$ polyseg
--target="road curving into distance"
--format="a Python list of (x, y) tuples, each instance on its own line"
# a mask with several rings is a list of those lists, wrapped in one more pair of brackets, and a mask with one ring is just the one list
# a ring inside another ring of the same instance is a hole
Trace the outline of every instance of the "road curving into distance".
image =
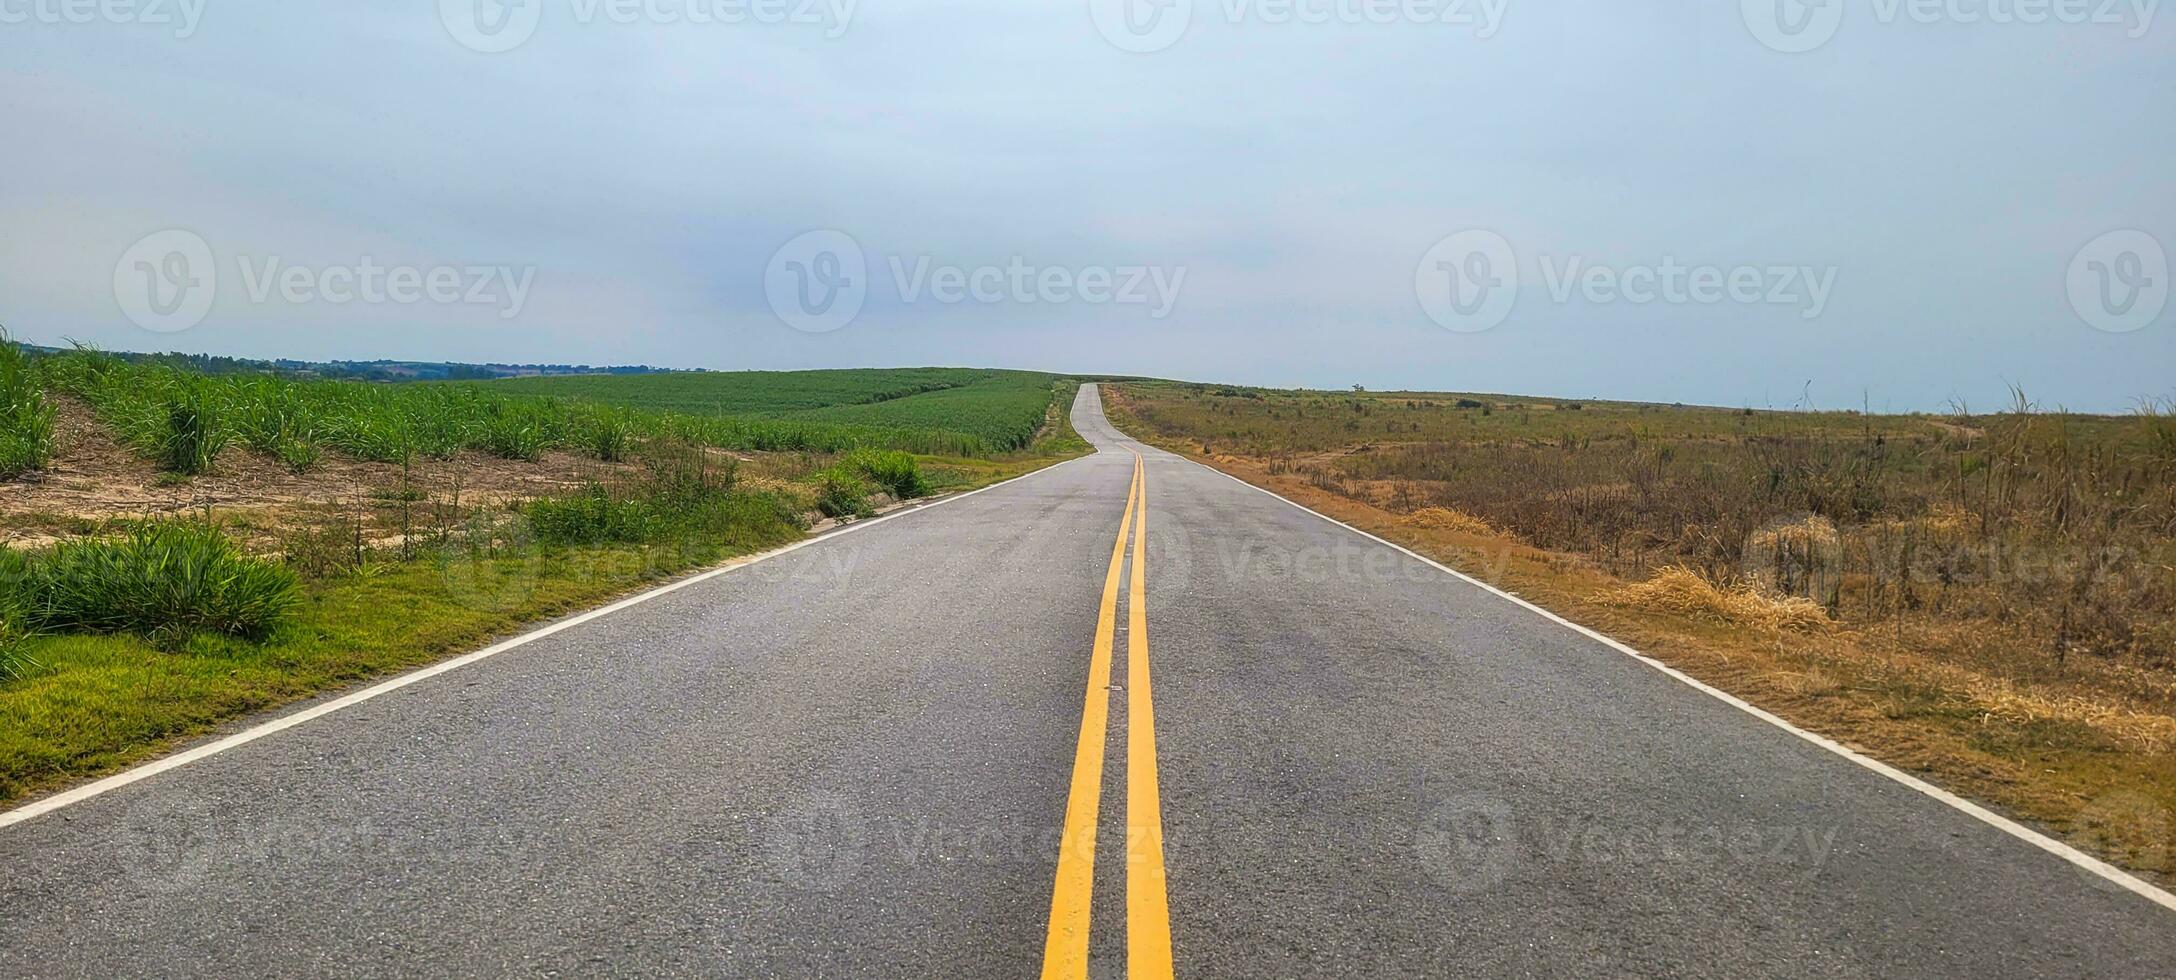
[(2176, 976), (2176, 911), (1955, 806), (1835, 753), (1426, 562), (1113, 431), (1085, 385), (1073, 421), (1101, 452), (996, 487), (823, 538), (473, 659), (131, 779), (128, 775), (0, 821), (0, 975), (30, 977), (596, 974), (879, 977)]

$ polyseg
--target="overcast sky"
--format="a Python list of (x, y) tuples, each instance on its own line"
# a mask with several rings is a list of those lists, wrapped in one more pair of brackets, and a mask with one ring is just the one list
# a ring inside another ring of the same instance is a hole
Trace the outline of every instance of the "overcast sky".
[(1992, 408), (2012, 382), (2046, 404), (2107, 411), (2176, 391), (2176, 324), (2162, 244), (2176, 241), (2176, 34), (2153, 2), (2061, 3), (1737, 0), (1299, 0), (1300, 18), (1278, 0), (911, 2), (688, 0), (412, 0), (318, 4), (239, 0), (0, 0), (0, 321), (22, 340), (259, 356), (631, 363), (742, 369), (957, 363), (1281, 385), (1448, 389), (1783, 407)]

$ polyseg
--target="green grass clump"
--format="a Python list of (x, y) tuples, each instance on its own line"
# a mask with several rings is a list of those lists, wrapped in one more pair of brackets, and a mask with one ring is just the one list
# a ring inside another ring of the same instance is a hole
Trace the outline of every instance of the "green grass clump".
[(53, 440), (54, 409), (42, 396), (31, 370), (25, 352), (11, 341), (4, 330), (0, 330), (0, 480), (44, 468), (51, 459)]
[(870, 480), (881, 486), (896, 499), (907, 500), (927, 495), (931, 488), (921, 472), (916, 458), (911, 454), (899, 451), (857, 450), (847, 456), (845, 462)]
[(561, 442), (564, 428), (564, 408), (549, 402), (508, 399), (495, 399), (481, 405), (481, 447), (492, 455), (507, 459), (534, 461), (540, 458), (545, 450)]
[(627, 459), (634, 448), (638, 432), (639, 418), (630, 410), (604, 405), (584, 404), (576, 407), (570, 418), (569, 442), (578, 450), (605, 462), (617, 462)]
[(235, 384), (232, 421), (242, 442), (252, 450), (278, 459), (296, 474), (306, 472), (317, 465), (322, 453), (311, 412), (296, 387), (268, 377), (243, 379)]
[(872, 488), (858, 468), (846, 463), (838, 463), (817, 472), (814, 476), (818, 491), (816, 504), (819, 512), (833, 519), (867, 518), (874, 515), (874, 509), (867, 500)]
[(17, 623), (0, 618), (0, 684), (26, 676), (36, 669), (38, 662), (29, 654), (28, 644), (31, 634)]
[(165, 427), (158, 435), (158, 459), (164, 470), (183, 475), (198, 475), (210, 472), (231, 433), (219, 424), (216, 408), (203, 392), (190, 385), (177, 385), (166, 391), (163, 403)]
[(90, 350), (81, 350), (40, 361), (41, 374), (48, 385), (84, 398), (114, 434), (171, 473), (189, 476), (210, 472), (221, 449), (235, 436), (233, 402), (225, 392), (237, 382), (160, 368), (131, 365), (117, 357)]
[(737, 491), (733, 466), (720, 466), (698, 453), (687, 457), (653, 460), (645, 475), (615, 484), (595, 483), (571, 495), (534, 500), (523, 508), (534, 541), (547, 547), (624, 544), (670, 544), (693, 548), (729, 547), (739, 549), (761, 547), (789, 540), (803, 529), (789, 504), (771, 495)]
[(0, 682), (5, 682), (25, 675), (35, 664), (27, 652), (26, 645), (34, 632), (30, 625), (30, 606), (28, 592), (21, 587), (30, 574), (30, 560), (21, 553), (5, 546), (0, 546)]
[(243, 556), (216, 528), (190, 521), (148, 524), (123, 538), (67, 541), (48, 551), (10, 557), (0, 572), (6, 615), (23, 632), (132, 633), (163, 640), (210, 633), (256, 640), (268, 637), (300, 598), (295, 574), (276, 564)]

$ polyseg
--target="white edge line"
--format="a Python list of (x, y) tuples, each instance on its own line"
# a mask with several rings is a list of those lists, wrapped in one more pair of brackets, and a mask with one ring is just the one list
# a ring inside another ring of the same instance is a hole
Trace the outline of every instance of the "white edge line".
[(1888, 764), (1859, 753), (1827, 737), (1807, 731), (1770, 712), (1693, 677), (1596, 630), (1571, 621), (1528, 600), (1459, 571), (1405, 547), (1321, 513), (1277, 493), (1190, 458), (1166, 451), (1167, 456), (1186, 461), (1285, 503), (1318, 518), (1393, 549), (1587, 637), (1659, 671), (1688, 686), (1871, 771), (1947, 805), (2167, 909), (2176, 911), (2176, 895), (2076, 848)]
[(288, 714), (215, 741), (147, 762), (107, 777), (32, 802), (0, 814), (0, 828), (22, 823), (151, 777), (176, 769), (383, 695), (735, 571), (863, 529), (922, 512), (1057, 469), (1091, 455), (1064, 460), (988, 486), (852, 524), (768, 551), (731, 560), (726, 564), (558, 622), (470, 653), (435, 663), (313, 707)]

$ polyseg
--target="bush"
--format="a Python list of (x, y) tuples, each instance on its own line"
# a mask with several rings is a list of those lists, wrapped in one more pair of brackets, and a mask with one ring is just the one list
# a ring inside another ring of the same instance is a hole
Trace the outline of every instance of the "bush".
[(245, 445), (257, 452), (275, 457), (295, 473), (303, 473), (314, 467), (321, 457), (321, 451), (311, 425), (308, 412), (295, 387), (266, 377), (238, 383), (230, 395), (231, 419)]
[(45, 553), (18, 557), (12, 570), (0, 569), (0, 586), (11, 595), (0, 606), (21, 610), (22, 629), (43, 631), (128, 632), (165, 640), (205, 632), (254, 639), (266, 638), (301, 599), (295, 574), (278, 565), (241, 555), (217, 529), (207, 525), (177, 522), (148, 525), (121, 539), (66, 542)]
[(527, 515), (537, 540), (548, 545), (566, 545), (646, 542), (657, 534), (658, 513), (651, 501), (638, 496), (618, 495), (602, 484), (592, 485), (565, 497), (537, 499), (527, 506)]
[(817, 509), (825, 516), (836, 519), (865, 518), (873, 516), (874, 510), (866, 499), (871, 489), (857, 468), (841, 463), (818, 471), (815, 475), (818, 488)]
[(165, 401), (165, 426), (158, 455), (160, 463), (166, 470), (183, 475), (197, 475), (209, 472), (228, 437), (217, 425), (216, 411), (202, 392), (190, 386), (178, 386)]
[(553, 417), (554, 402), (509, 400), (487, 401), (483, 416), (481, 448), (492, 455), (507, 459), (535, 461), (541, 457), (544, 451), (559, 442), (557, 419)]
[(42, 396), (29, 369), (27, 355), (11, 341), (4, 330), (0, 330), (0, 480), (44, 468), (50, 460), (53, 436), (54, 409)]
[(568, 496), (531, 501), (524, 509), (535, 541), (548, 546), (615, 544), (677, 544), (696, 550), (724, 547), (742, 549), (760, 547), (788, 540), (802, 529), (790, 506), (772, 495), (736, 492), (734, 467), (719, 465), (698, 450), (685, 458), (654, 459), (644, 476), (614, 485), (594, 484)]
[(868, 478), (884, 488), (896, 499), (907, 500), (927, 495), (930, 489), (919, 469), (914, 455), (901, 451), (858, 450), (847, 457), (846, 462)]
[(626, 459), (633, 443), (636, 427), (636, 420), (630, 411), (606, 406), (583, 405), (570, 421), (571, 434), (569, 439), (580, 449), (604, 462), (618, 462)]

